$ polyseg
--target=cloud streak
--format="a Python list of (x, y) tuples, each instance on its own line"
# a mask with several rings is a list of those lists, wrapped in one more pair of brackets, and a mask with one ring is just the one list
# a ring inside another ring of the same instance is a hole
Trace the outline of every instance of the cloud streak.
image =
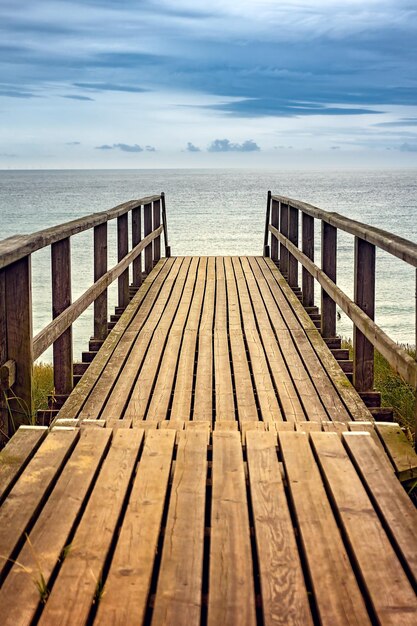
[(123, 152), (133, 153), (150, 152), (154, 152), (157, 150), (153, 146), (147, 145), (144, 147), (139, 146), (141, 145), (135, 144), (116, 143), (111, 145), (107, 144), (104, 144), (96, 147), (97, 150), (107, 151), (114, 150), (119, 150)]
[(227, 139), (216, 139), (210, 144), (208, 148), (208, 152), (255, 152), (260, 151), (260, 147), (252, 140), (247, 140), (242, 143), (234, 143)]

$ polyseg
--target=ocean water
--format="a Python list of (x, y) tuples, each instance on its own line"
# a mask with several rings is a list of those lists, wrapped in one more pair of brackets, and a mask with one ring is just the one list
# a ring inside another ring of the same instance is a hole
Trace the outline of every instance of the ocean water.
[[(169, 241), (173, 255), (262, 254), (267, 190), (292, 197), (390, 231), (417, 242), (417, 171), (409, 170), (377, 171), (330, 171), (224, 170), (197, 170), (126, 170), (0, 171), (0, 239), (19, 233), (28, 233), (94, 212), (110, 208), (121, 202), (164, 191), (166, 195)], [(381, 251), (377, 251), (376, 321), (395, 341), (415, 344), (415, 269)], [(34, 335), (51, 320), (50, 255), (49, 248), (33, 254), (32, 270)], [(73, 300), (92, 284), (92, 230), (72, 237)], [(337, 282), (349, 296), (353, 296), (353, 236), (339, 232)], [(92, 332), (92, 307), (74, 324), (74, 356), (78, 359)], [(116, 263), (115, 221), (109, 223), (109, 268)], [(352, 336), (352, 324), (342, 312), (337, 331), (343, 336)], [(116, 285), (109, 290), (109, 313), (116, 303)], [(316, 262), (320, 263), (319, 244), (319, 224), (316, 228), (317, 247)], [(51, 360), (50, 349), (41, 359)]]

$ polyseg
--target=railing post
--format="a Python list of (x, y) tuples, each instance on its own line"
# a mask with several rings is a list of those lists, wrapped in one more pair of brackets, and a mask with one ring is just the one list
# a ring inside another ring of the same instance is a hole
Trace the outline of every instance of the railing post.
[[(136, 247), (140, 243), (141, 239), (141, 213), (142, 207), (140, 206), (132, 209), (132, 248)], [(133, 286), (138, 289), (142, 283), (142, 254), (139, 254), (137, 258), (133, 262)]]
[[(415, 359), (417, 362), (417, 269), (416, 267), (415, 276)], [(414, 431), (415, 434), (414, 439), (414, 444), (417, 453), (417, 385), (414, 391), (415, 391), (415, 401), (414, 412), (415, 416)]]
[[(375, 246), (355, 236), (355, 262), (354, 295), (355, 303), (373, 320), (375, 317)], [(354, 376), (353, 380), (357, 391), (372, 391), (374, 387), (374, 348), (370, 341), (363, 335), (359, 329), (354, 326), (353, 330)]]
[[(71, 261), (70, 238), (68, 237), (51, 245), (52, 302), (52, 317), (54, 319), (64, 311), (71, 303)], [(55, 394), (60, 395), (68, 395), (72, 392), (73, 379), (72, 328), (70, 327), (53, 343), (53, 369)]]
[[(117, 218), (117, 231), (118, 253), (118, 260), (119, 262), (128, 254), (128, 214), (126, 213)], [(127, 268), (118, 279), (118, 306), (125, 309), (129, 302), (129, 269)]]
[[(0, 368), (8, 360), (7, 353), (7, 337), (6, 314), (6, 279), (5, 270), (0, 270)], [(3, 391), (4, 390), (0, 389), (0, 444), (5, 441), (7, 436), (9, 435), (9, 423), (6, 403)]]
[[(161, 201), (158, 199), (153, 202), (153, 229), (155, 230), (160, 227), (161, 219)], [(160, 241), (161, 241), (160, 235), (154, 239), (153, 244), (153, 262), (154, 266), (160, 259), (161, 255), (160, 251), (161, 247)]]
[[(374, 320), (375, 312), (375, 245), (369, 243), (359, 237), (355, 237), (354, 270), (354, 302), (367, 314), (370, 319)], [(374, 347), (358, 328), (354, 326), (353, 340), (354, 360), (354, 385), (359, 392), (372, 391), (374, 386)]]
[[(299, 242), (299, 210), (291, 206), (289, 208), (289, 233), (288, 237), (291, 242), (297, 247)], [(288, 283), (291, 288), (298, 288), (298, 261), (290, 252), (289, 257), (288, 266)]]
[[(107, 230), (107, 222), (94, 227), (94, 282), (100, 279), (107, 271), (108, 257)], [(103, 293), (98, 296), (94, 302), (94, 338), (102, 340), (106, 338), (108, 330), (107, 323), (108, 311), (107, 288)]]
[(264, 239), (263, 256), (265, 257), (269, 257), (270, 255), (270, 249), (268, 244), (269, 236), (270, 211), (271, 209), (271, 191), (268, 191), (267, 198), (266, 216), (265, 229)]
[(169, 245), (168, 242), (167, 221), (166, 214), (166, 208), (165, 195), (163, 191), (161, 194), (162, 220), (164, 233), (165, 253), (166, 258), (170, 258), (171, 254), (171, 250)]
[[(310, 259), (314, 262), (314, 218), (306, 213), (302, 212), (302, 252)], [(302, 269), (302, 294), (304, 307), (310, 307), (314, 306), (314, 278), (304, 266)]]
[[(152, 232), (152, 204), (150, 203), (144, 205), (144, 235), (145, 237)], [(151, 271), (153, 267), (153, 250), (152, 241), (145, 247), (145, 273), (148, 275)]]
[[(337, 229), (323, 220), (322, 225), (322, 269), (331, 280), (336, 284), (337, 256)], [(323, 337), (330, 338), (336, 336), (336, 305), (332, 298), (322, 288), (321, 293), (321, 332)]]
[(7, 393), (11, 414), (9, 418), (9, 433), (13, 433), (20, 425), (31, 423), (33, 416), (32, 381), (33, 377), (32, 314), (31, 265), (31, 257), (29, 255), (8, 266), (3, 272), (3, 277), (0, 281), (4, 283), (0, 289), (3, 293), (0, 297), (4, 302), (2, 306), (3, 310), (0, 315), (3, 319), (2, 324), (2, 329), (6, 334), (6, 338), (1, 340), (1, 344), (6, 345), (7, 359), (15, 361), (16, 365), (16, 378), (11, 392)]
[[(281, 203), (280, 210), (280, 231), (282, 235), (288, 238), (289, 220), (289, 205)], [(281, 243), (279, 247), (280, 269), (281, 273), (286, 277), (288, 277), (289, 255), (288, 250)]]
[[(272, 199), (271, 212), (271, 225), (278, 229), (279, 229), (279, 209), (280, 203), (276, 200)], [(271, 234), (271, 258), (274, 263), (278, 263), (278, 240), (272, 232)]]

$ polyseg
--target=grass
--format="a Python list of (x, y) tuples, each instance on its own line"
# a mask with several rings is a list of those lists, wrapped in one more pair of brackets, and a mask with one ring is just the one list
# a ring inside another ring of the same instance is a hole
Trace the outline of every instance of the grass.
[[(375, 351), (374, 366), (375, 367), (374, 374), (375, 387), (381, 394), (381, 403), (383, 407), (390, 407), (394, 409), (395, 418), (400, 425), (414, 432), (415, 426), (415, 418), (414, 409), (416, 396), (415, 391), (411, 386), (404, 382), (402, 378), (394, 372), (387, 361), (379, 352)], [(353, 358), (353, 349), (351, 340), (343, 340), (343, 348), (349, 348), (350, 358)], [(414, 359), (416, 355), (415, 347), (406, 346), (402, 346)]]
[(53, 378), (53, 365), (51, 364), (41, 362), (34, 365), (33, 378), (33, 397), (34, 409), (35, 415), (38, 410), (46, 410), (48, 407), (48, 396), (53, 394), (54, 385)]

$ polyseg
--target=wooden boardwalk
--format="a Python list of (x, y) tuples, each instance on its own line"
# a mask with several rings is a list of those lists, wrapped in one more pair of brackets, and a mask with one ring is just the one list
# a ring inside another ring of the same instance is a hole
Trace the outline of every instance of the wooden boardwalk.
[(160, 260), (141, 286), (61, 410), (53, 428), (21, 427), (2, 454), (0, 472), (0, 625), (107, 624), (228, 625), (355, 624), (417, 624), (417, 512), (395, 475), (416, 463), (410, 446), (409, 462), (392, 455), (383, 425), (375, 427), (370, 413), (332, 355), (308, 314), (273, 262), (263, 257), (179, 257)]

